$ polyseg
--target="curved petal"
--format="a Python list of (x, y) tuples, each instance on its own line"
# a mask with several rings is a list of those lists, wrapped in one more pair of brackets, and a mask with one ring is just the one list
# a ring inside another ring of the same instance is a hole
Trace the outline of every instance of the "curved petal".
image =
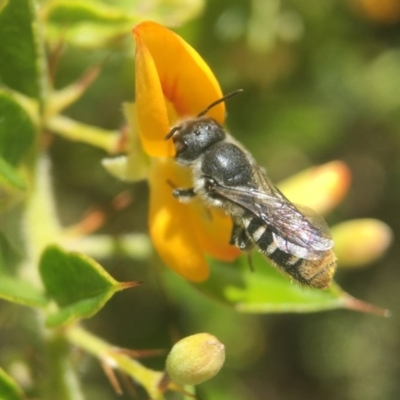
[(181, 180), (177, 173), (176, 166), (173, 160), (166, 160), (156, 160), (152, 166), (149, 178), (150, 188), (150, 208), (149, 223), (151, 236), (158, 253), (167, 265), (180, 275), (189, 280), (197, 282), (203, 281), (208, 278), (209, 272), (209, 268), (204, 256), (202, 247), (197, 238), (196, 230), (197, 228), (197, 221), (191, 209), (188, 205), (180, 203), (171, 195), (171, 187), (168, 183), (169, 180), (175, 184), (180, 184)]
[[(138, 46), (147, 48), (153, 60), (164, 95), (173, 105), (179, 117), (195, 116), (206, 108), (210, 104), (223, 96), (217, 80), (211, 70), (198, 53), (178, 35), (158, 24), (150, 21), (146, 21), (136, 26), (133, 31)], [(208, 115), (223, 124), (225, 117), (225, 103), (220, 103), (209, 111)], [(160, 132), (160, 140), (164, 139), (166, 132)], [(141, 78), (139, 71), (137, 78)]]
[(166, 105), (157, 69), (150, 53), (140, 35), (135, 34), (136, 44), (136, 55), (135, 62), (136, 68), (135, 72), (136, 76), (136, 117), (142, 144), (144, 150), (149, 156), (156, 157), (164, 157), (173, 156), (174, 152), (172, 141), (165, 141), (164, 138), (170, 130), (170, 124)]

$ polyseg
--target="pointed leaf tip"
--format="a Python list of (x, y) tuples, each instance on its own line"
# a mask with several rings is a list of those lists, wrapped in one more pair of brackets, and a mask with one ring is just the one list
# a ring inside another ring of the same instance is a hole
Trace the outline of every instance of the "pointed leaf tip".
[(118, 290), (123, 290), (135, 287), (140, 285), (144, 283), (143, 281), (130, 281), (128, 282), (120, 282), (118, 285)]
[(68, 253), (55, 245), (51, 245), (44, 251), (40, 261), (39, 270), (47, 292), (52, 299), (58, 304), (59, 310), (54, 314), (50, 315), (47, 321), (48, 326), (55, 326), (74, 321), (77, 319), (90, 317), (99, 311), (112, 296), (115, 292), (126, 288), (136, 286), (137, 282), (120, 283), (113, 278), (96, 262), (88, 256), (74, 252)]
[(363, 301), (353, 297), (350, 295), (346, 294), (343, 296), (343, 300), (344, 308), (351, 310), (371, 314), (378, 316), (387, 318), (391, 316), (392, 312), (387, 309), (381, 308), (372, 304)]
[(249, 270), (245, 257), (241, 257), (235, 262), (236, 268), (229, 264), (211, 261), (211, 274), (208, 280), (196, 286), (200, 291), (233, 307), (240, 312), (247, 313), (304, 313), (331, 310), (341, 308), (383, 316), (390, 316), (388, 311), (357, 299), (348, 294), (334, 282), (327, 290), (309, 288), (295, 283), (271, 266), (266, 259), (256, 252), (253, 258), (254, 271)]

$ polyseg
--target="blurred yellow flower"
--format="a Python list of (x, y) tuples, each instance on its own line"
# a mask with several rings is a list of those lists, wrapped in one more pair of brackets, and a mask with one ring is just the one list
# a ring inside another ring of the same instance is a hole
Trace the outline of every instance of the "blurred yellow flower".
[(398, 22), (400, 18), (400, 0), (351, 0), (350, 3), (359, 11), (367, 17), (374, 21), (381, 23), (389, 24), (393, 24)]

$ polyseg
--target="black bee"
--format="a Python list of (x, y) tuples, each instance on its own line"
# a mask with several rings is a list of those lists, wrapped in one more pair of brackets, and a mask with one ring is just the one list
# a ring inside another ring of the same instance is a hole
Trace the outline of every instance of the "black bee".
[(211, 108), (241, 91), (237, 90), (211, 104), (195, 118), (184, 121), (172, 128), (165, 140), (172, 138), (176, 151), (175, 159), (180, 164), (191, 168), (194, 186), (190, 188), (174, 188), (173, 195), (181, 201), (187, 201), (196, 195), (208, 206), (221, 208), (232, 218), (233, 226), (230, 243), (247, 252), (255, 247), (270, 259), (274, 264), (299, 282), (312, 287), (324, 289), (330, 285), (336, 266), (336, 258), (332, 250), (333, 244), (328, 228), (324, 220), (311, 210), (305, 207), (293, 205), (271, 181), (249, 152), (229, 135), (220, 124), (213, 119), (204, 116)]

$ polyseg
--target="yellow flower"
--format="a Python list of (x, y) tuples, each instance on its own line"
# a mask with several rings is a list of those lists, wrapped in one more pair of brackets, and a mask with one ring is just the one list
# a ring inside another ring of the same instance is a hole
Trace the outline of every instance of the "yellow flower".
[[(153, 22), (143, 22), (133, 29), (136, 46), (136, 119), (142, 146), (147, 155), (152, 159), (149, 177), (150, 191), (150, 208), (149, 223), (152, 240), (161, 258), (176, 272), (187, 279), (198, 282), (207, 279), (209, 270), (205, 256), (209, 255), (222, 261), (233, 261), (240, 253), (238, 249), (228, 244), (232, 225), (231, 221), (221, 210), (208, 210), (196, 200), (188, 204), (182, 204), (172, 196), (171, 183), (177, 187), (192, 187), (190, 171), (177, 165), (173, 159), (174, 151), (173, 142), (163, 140), (175, 123), (181, 119), (195, 116), (213, 102), (222, 97), (222, 91), (213, 73), (197, 52), (175, 33)], [(225, 105), (221, 103), (213, 108), (207, 115), (223, 124), (225, 117)]]

